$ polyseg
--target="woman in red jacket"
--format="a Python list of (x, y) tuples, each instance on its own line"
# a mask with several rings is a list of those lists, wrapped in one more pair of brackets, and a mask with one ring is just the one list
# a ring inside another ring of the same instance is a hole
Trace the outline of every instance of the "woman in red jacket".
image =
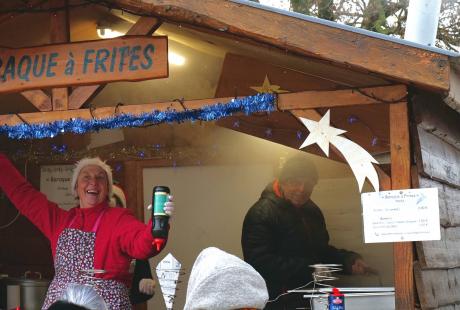
[[(88, 284), (93, 286), (100, 296), (104, 298), (110, 309), (117, 310), (131, 309), (127, 285), (130, 279), (128, 269), (132, 259), (146, 259), (159, 253), (152, 244), (153, 240), (151, 232), (152, 225), (151, 220), (147, 225), (136, 219), (132, 213), (127, 209), (109, 207), (112, 202), (112, 175), (111, 168), (98, 158), (85, 158), (77, 163), (73, 173), (72, 184), (73, 193), (78, 201), (78, 206), (67, 211), (60, 208), (35, 189), (23, 177), (4, 155), (0, 153), (0, 187), (17, 208), (24, 215), (50, 240), (56, 275), (51, 283), (42, 309), (47, 309), (54, 301), (58, 300), (69, 284)], [(166, 205), (166, 209), (172, 212), (173, 204), (170, 200)]]

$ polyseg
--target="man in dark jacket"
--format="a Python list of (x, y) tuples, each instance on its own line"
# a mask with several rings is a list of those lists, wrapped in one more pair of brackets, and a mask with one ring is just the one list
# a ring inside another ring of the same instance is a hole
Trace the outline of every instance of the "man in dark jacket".
[[(313, 189), (317, 182), (318, 177), (315, 167), (303, 157), (296, 156), (288, 160), (282, 169), (278, 179), (268, 185), (257, 202), (250, 208), (244, 220), (242, 232), (242, 244), (244, 259), (250, 264), (263, 276), (267, 283), (270, 299), (275, 298), (287, 290), (296, 288), (305, 285), (312, 280), (312, 269), (310, 265), (321, 263), (329, 263), (342, 264), (345, 273), (361, 274), (365, 273), (368, 267), (358, 254), (349, 251), (337, 249), (329, 244), (329, 237), (324, 218), (320, 209), (310, 199)], [(278, 302), (267, 308), (278, 309), (294, 309), (304, 303), (301, 298), (285, 298), (282, 305)]]

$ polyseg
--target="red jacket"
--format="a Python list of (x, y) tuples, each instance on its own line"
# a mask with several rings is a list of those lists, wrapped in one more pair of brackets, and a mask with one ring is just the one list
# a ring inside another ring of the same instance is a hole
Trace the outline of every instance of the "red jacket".
[(94, 269), (102, 269), (108, 272), (101, 277), (108, 279), (117, 279), (128, 285), (130, 280), (128, 270), (132, 258), (141, 259), (146, 259), (159, 253), (152, 244), (153, 238), (151, 234), (152, 221), (147, 225), (136, 219), (130, 210), (119, 208), (110, 208), (106, 202), (92, 208), (86, 209), (75, 207), (68, 211), (61, 209), (54, 203), (48, 200), (45, 195), (38, 191), (24, 178), (4, 155), (0, 153), (0, 187), (20, 212), (25, 216), (50, 240), (53, 257), (54, 257), (59, 236), (62, 231), (69, 226), (74, 217), (72, 227), (84, 231), (91, 231), (101, 210), (107, 210), (101, 219), (95, 242)]

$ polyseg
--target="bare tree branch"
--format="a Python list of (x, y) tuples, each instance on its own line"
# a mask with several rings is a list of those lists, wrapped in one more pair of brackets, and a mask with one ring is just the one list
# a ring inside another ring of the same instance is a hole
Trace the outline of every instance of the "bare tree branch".
[[(291, 9), (296, 12), (311, 15), (349, 25), (362, 28), (381, 33), (394, 36), (403, 37), (408, 13), (408, 6), (409, 0), (290, 0)], [(442, 0), (437, 39), (437, 46), (453, 50), (460, 51), (460, 0)]]

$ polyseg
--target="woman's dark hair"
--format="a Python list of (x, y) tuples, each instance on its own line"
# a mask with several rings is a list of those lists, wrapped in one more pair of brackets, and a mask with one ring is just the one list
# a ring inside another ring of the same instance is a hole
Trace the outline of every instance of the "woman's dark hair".
[(57, 301), (51, 305), (48, 309), (49, 310), (89, 310), (88, 308), (71, 303), (64, 301)]

